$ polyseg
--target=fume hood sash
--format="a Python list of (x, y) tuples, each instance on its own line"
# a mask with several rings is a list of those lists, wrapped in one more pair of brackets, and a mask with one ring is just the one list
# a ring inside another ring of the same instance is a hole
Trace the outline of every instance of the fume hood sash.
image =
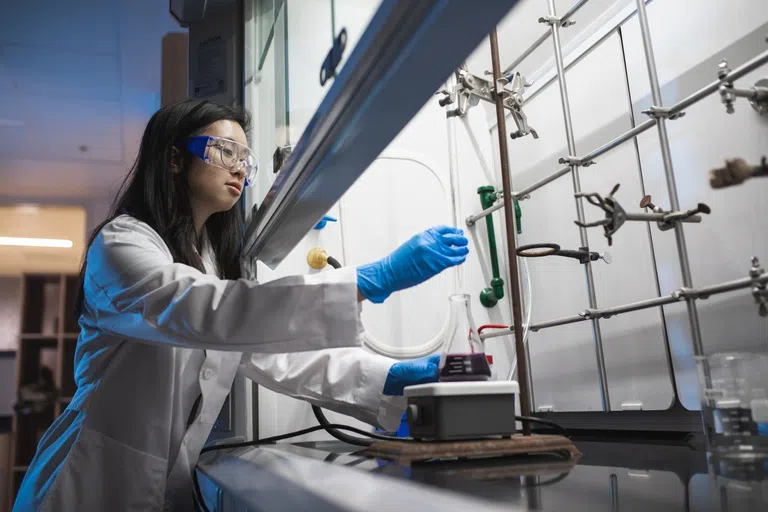
[(423, 106), (453, 71), (515, 4), (518, 0), (485, 0), (482, 5), (448, 0), (383, 0), (370, 23), (286, 162), (278, 177), (247, 227), (243, 255), (248, 259), (257, 258), (274, 269), (321, 218), (342, 196)]

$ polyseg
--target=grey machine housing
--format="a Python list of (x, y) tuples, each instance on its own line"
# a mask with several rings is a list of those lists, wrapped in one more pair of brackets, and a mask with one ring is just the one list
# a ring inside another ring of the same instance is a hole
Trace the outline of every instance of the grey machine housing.
[(405, 387), (404, 394), (407, 400), (407, 419), (411, 436), (418, 439), (439, 440), (450, 440), (473, 439), (491, 436), (512, 436), (516, 431), (516, 396), (519, 392), (519, 384), (514, 381), (473, 381), (469, 382), (442, 382)]

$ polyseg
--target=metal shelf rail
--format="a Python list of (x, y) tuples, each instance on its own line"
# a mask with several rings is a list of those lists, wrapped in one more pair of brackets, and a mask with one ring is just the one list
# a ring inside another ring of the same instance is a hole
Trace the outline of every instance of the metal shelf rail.
[[(574, 194), (581, 193), (579, 174), (580, 168), (595, 164), (595, 159), (652, 128), (657, 127), (671, 209), (679, 211), (678, 193), (666, 126), (666, 122), (680, 116), (686, 109), (719, 90), (720, 86), (739, 79), (768, 62), (768, 51), (764, 51), (750, 60), (668, 108), (663, 107), (658, 76), (646, 9), (645, 0), (635, 0), (652, 95), (653, 106), (645, 112), (651, 118), (581, 157), (577, 156), (565, 75), (564, 62), (559, 30), (569, 25), (567, 22), (588, 0), (579, 0), (561, 17), (557, 18), (554, 0), (547, 0), (549, 15), (541, 20), (550, 25), (550, 30), (538, 39), (503, 71), (507, 75), (551, 36), (553, 41), (556, 70), (564, 119), (569, 155), (559, 159), (565, 166), (522, 190), (509, 193), (493, 206), (467, 218), (466, 225), (473, 226), (479, 220), (504, 207), (510, 196), (520, 201), (529, 198), (531, 193), (569, 173), (572, 175)], [(593, 276), (590, 262), (585, 263), (589, 308), (573, 316), (529, 325), (532, 332), (547, 328), (584, 321), (592, 321), (603, 411), (610, 412), (610, 404), (603, 351), (603, 344), (599, 321), (625, 313), (685, 301), (691, 330), (694, 356), (704, 355), (696, 301), (716, 294), (756, 287), (765, 287), (768, 282), (768, 273), (750, 273), (750, 277), (696, 289), (693, 285), (686, 243), (681, 220), (674, 220), (674, 228), (683, 287), (671, 294), (610, 308), (598, 309)], [(507, 330), (482, 335), (483, 339), (512, 334), (514, 325)], [(583, 222), (584, 212), (581, 196), (576, 198), (578, 220)], [(586, 228), (580, 227), (581, 245), (588, 248)]]

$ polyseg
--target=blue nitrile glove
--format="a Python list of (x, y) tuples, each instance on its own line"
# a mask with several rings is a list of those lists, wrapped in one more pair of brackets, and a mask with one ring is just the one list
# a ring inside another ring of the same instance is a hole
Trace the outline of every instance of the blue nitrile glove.
[(325, 227), (328, 222), (337, 222), (337, 219), (327, 215), (326, 215), (312, 228), (315, 230), (321, 230)]
[(445, 226), (431, 228), (413, 237), (388, 256), (376, 262), (357, 267), (357, 281), (358, 287), (363, 296), (374, 303), (381, 303), (393, 292), (420, 284), (450, 267), (463, 263), (469, 251), (467, 247), (468, 241), (461, 229)]
[(383, 395), (398, 396), (403, 394), (403, 389), (407, 386), (435, 382), (438, 380), (438, 369), (441, 356), (437, 353), (423, 358), (398, 362), (392, 365), (389, 371), (383, 390)]

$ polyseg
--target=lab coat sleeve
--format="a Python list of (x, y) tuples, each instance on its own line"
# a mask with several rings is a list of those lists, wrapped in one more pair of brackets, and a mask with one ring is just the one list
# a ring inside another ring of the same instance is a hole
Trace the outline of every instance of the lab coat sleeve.
[(298, 353), (275, 354), (245, 353), (241, 361), (239, 372), (260, 385), (279, 393), (304, 400), (311, 403), (358, 419), (389, 431), (397, 430), (406, 406), (405, 398), (382, 395), (384, 384), (391, 367), (397, 360), (370, 353), (361, 348), (337, 348)]
[(186, 265), (175, 263), (166, 245), (156, 232), (145, 223), (127, 216), (121, 216), (104, 226), (89, 249), (85, 281), (85, 314), (80, 322), (94, 321), (96, 327), (115, 334), (148, 342), (165, 343), (178, 346), (219, 350), (274, 352), (293, 352), (331, 347), (359, 346), (360, 323), (355, 268), (306, 276), (289, 277), (262, 284), (246, 280), (223, 280)]

